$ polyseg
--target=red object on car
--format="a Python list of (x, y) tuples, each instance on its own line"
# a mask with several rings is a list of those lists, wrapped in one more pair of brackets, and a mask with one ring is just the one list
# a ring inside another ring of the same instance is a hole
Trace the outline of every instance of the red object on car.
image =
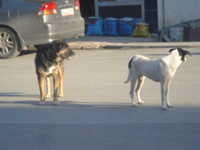
[(46, 2), (48, 3), (44, 3), (41, 8), (38, 14), (39, 15), (45, 15), (56, 14), (57, 13), (56, 4), (53, 2)]
[(75, 10), (80, 10), (80, 7), (79, 0), (76, 0), (75, 5)]

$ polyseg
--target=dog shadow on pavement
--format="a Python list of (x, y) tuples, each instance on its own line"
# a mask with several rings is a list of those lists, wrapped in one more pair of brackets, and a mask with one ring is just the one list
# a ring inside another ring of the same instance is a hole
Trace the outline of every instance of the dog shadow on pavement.
[[(46, 99), (46, 105), (42, 106), (39, 106), (39, 100), (40, 96), (37, 94), (27, 94), (20, 92), (9, 92), (7, 93), (0, 93), (0, 107), (2, 107), (5, 105), (9, 105), (23, 107), (30, 106), (30, 105), (34, 107), (37, 106), (40, 108), (55, 108), (59, 109), (60, 108), (79, 109), (103, 109), (110, 108), (112, 109), (117, 108), (122, 109), (120, 108), (127, 109), (133, 109), (133, 107), (131, 103), (121, 102), (123, 103), (113, 102), (89, 102), (77, 101), (70, 100), (64, 97), (63, 98), (59, 98), (60, 105), (58, 106), (54, 106), (53, 103), (53, 97)], [(149, 106), (149, 108), (154, 109), (153, 106)], [(141, 108), (147, 108), (144, 106), (142, 107), (142, 106), (137, 109)]]
[[(42, 108), (63, 109), (61, 108), (68, 109), (77, 109), (81, 110), (88, 109), (86, 110), (93, 109), (102, 110), (107, 109), (128, 110), (130, 109), (135, 112), (142, 110), (145, 111), (150, 111), (161, 110), (159, 102), (158, 104), (144, 104), (137, 108), (133, 107), (131, 103), (124, 102), (87, 102), (70, 100), (64, 97), (63, 98), (59, 98), (60, 104), (59, 106), (54, 106), (53, 103), (53, 97), (46, 99), (46, 105), (42, 106), (39, 106), (39, 100), (40, 96), (37, 94), (25, 94), (21, 92), (9, 92), (7, 93), (0, 93), (0, 108), (5, 106), (6, 104), (9, 108), (12, 104), (12, 107), (22, 108), (20, 107), (27, 108), (25, 107), (29, 108), (30, 106), (34, 108)], [(170, 110), (184, 109), (188, 109), (184, 107), (183, 107), (178, 106), (173, 109)], [(188, 108), (192, 108), (190, 107), (187, 108), (190, 109)]]
[(21, 92), (10, 92), (6, 93), (0, 93), (0, 97), (39, 97), (37, 95), (33, 95), (25, 94)]
[[(0, 105), (3, 104), (28, 104), (36, 105), (36, 101), (34, 99), (39, 99), (39, 95), (33, 94), (27, 94), (20, 92), (7, 92), (5, 93), (0, 93)], [(32, 99), (34, 100), (26, 100), (28, 99)]]
[[(3, 104), (28, 104), (40, 107), (52, 107), (50, 106), (57, 108), (55, 107), (57, 106), (53, 106), (53, 97), (49, 98), (44, 101), (46, 101), (46, 105), (44, 106), (39, 106), (39, 101), (40, 95), (36, 94), (27, 94), (20, 92), (9, 92), (5, 93), (0, 93), (0, 105)], [(59, 98), (60, 104), (59, 106), (56, 107), (60, 108), (66, 107), (75, 108), (92, 108), (92, 107), (96, 108), (101, 107), (101, 108), (106, 107), (133, 107), (128, 103), (129, 104), (123, 103), (122, 104), (122, 105), (115, 103), (94, 103), (80, 102), (69, 100), (64, 97), (63, 98)]]

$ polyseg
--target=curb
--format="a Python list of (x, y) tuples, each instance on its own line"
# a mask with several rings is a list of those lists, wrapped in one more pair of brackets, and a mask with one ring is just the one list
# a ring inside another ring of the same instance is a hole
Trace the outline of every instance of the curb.
[(68, 45), (69, 45), (71, 49), (81, 49), (85, 50), (89, 49), (87, 50), (98, 49), (102, 49), (103, 47), (101, 44), (99, 45), (100, 44), (96, 45), (89, 44), (79, 45), (78, 44), (76, 45), (68, 43)]
[(200, 42), (175, 42), (171, 43), (165, 42), (153, 42), (143, 43), (143, 42), (127, 44), (119, 43), (114, 43), (116, 44), (110, 43), (98, 43), (96, 44), (89, 41), (83, 44), (77, 43), (71, 42), (73, 43), (68, 43), (72, 50), (73, 49), (91, 50), (94, 49), (114, 49), (131, 48), (167, 48), (180, 47), (184, 48), (191, 47), (200, 47)]

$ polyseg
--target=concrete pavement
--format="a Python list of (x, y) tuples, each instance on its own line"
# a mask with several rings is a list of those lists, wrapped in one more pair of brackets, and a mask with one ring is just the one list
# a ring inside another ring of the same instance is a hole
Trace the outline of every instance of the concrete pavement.
[(200, 42), (157, 42), (157, 39), (153, 38), (148, 38), (134, 37), (116, 36), (117, 37), (111, 36), (84, 36), (77, 39), (70, 39), (66, 40), (72, 49), (99, 49), (120, 48), (154, 48), (161, 47), (159, 48), (174, 47), (200, 47)]
[[(128, 62), (132, 56), (138, 54), (145, 55), (153, 59), (164, 56), (168, 53), (169, 48), (136, 49), (102, 50), (73, 50), (77, 54), (69, 61), (65, 61), (64, 86), (64, 98), (59, 98), (60, 106), (52, 106), (53, 98), (47, 99), (46, 106), (39, 106), (39, 88), (34, 63), (35, 53), (25, 53), (13, 59), (0, 59), (1, 84), (0, 89), (0, 149), (4, 150), (92, 150), (129, 150), (133, 149), (140, 150), (197, 150), (200, 146), (200, 109), (199, 92), (200, 82), (198, 74), (200, 74), (200, 67), (198, 66), (200, 55), (200, 48), (186, 48), (191, 52), (192, 56), (187, 55), (187, 62), (181, 65), (178, 69), (171, 84), (170, 91), (170, 102), (176, 106), (166, 111), (161, 111), (161, 103), (160, 84), (150, 81), (152, 80), (146, 79), (141, 92), (141, 97), (145, 104), (137, 108), (132, 107), (129, 95), (130, 85), (122, 83), (127, 79), (128, 71)], [(51, 83), (51, 91), (53, 95), (53, 86)]]

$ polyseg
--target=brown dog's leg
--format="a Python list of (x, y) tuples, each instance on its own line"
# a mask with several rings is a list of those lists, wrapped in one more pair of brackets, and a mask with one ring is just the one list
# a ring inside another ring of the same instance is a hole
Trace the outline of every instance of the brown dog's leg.
[(46, 81), (47, 89), (47, 95), (46, 93), (45, 98), (50, 98), (51, 97), (50, 90), (50, 78), (48, 77), (46, 77)]
[(64, 96), (63, 89), (63, 83), (64, 69), (64, 61), (62, 61), (59, 66), (58, 70), (60, 81), (59, 89), (60, 89), (59, 93), (59, 97), (63, 97)]
[(53, 105), (59, 105), (58, 98), (58, 88), (59, 82), (58, 69), (52, 74), (53, 79), (54, 89), (54, 96)]
[(40, 91), (40, 95), (41, 97), (39, 104), (41, 106), (45, 105), (45, 101), (44, 90), (44, 77), (39, 77), (38, 79)]

